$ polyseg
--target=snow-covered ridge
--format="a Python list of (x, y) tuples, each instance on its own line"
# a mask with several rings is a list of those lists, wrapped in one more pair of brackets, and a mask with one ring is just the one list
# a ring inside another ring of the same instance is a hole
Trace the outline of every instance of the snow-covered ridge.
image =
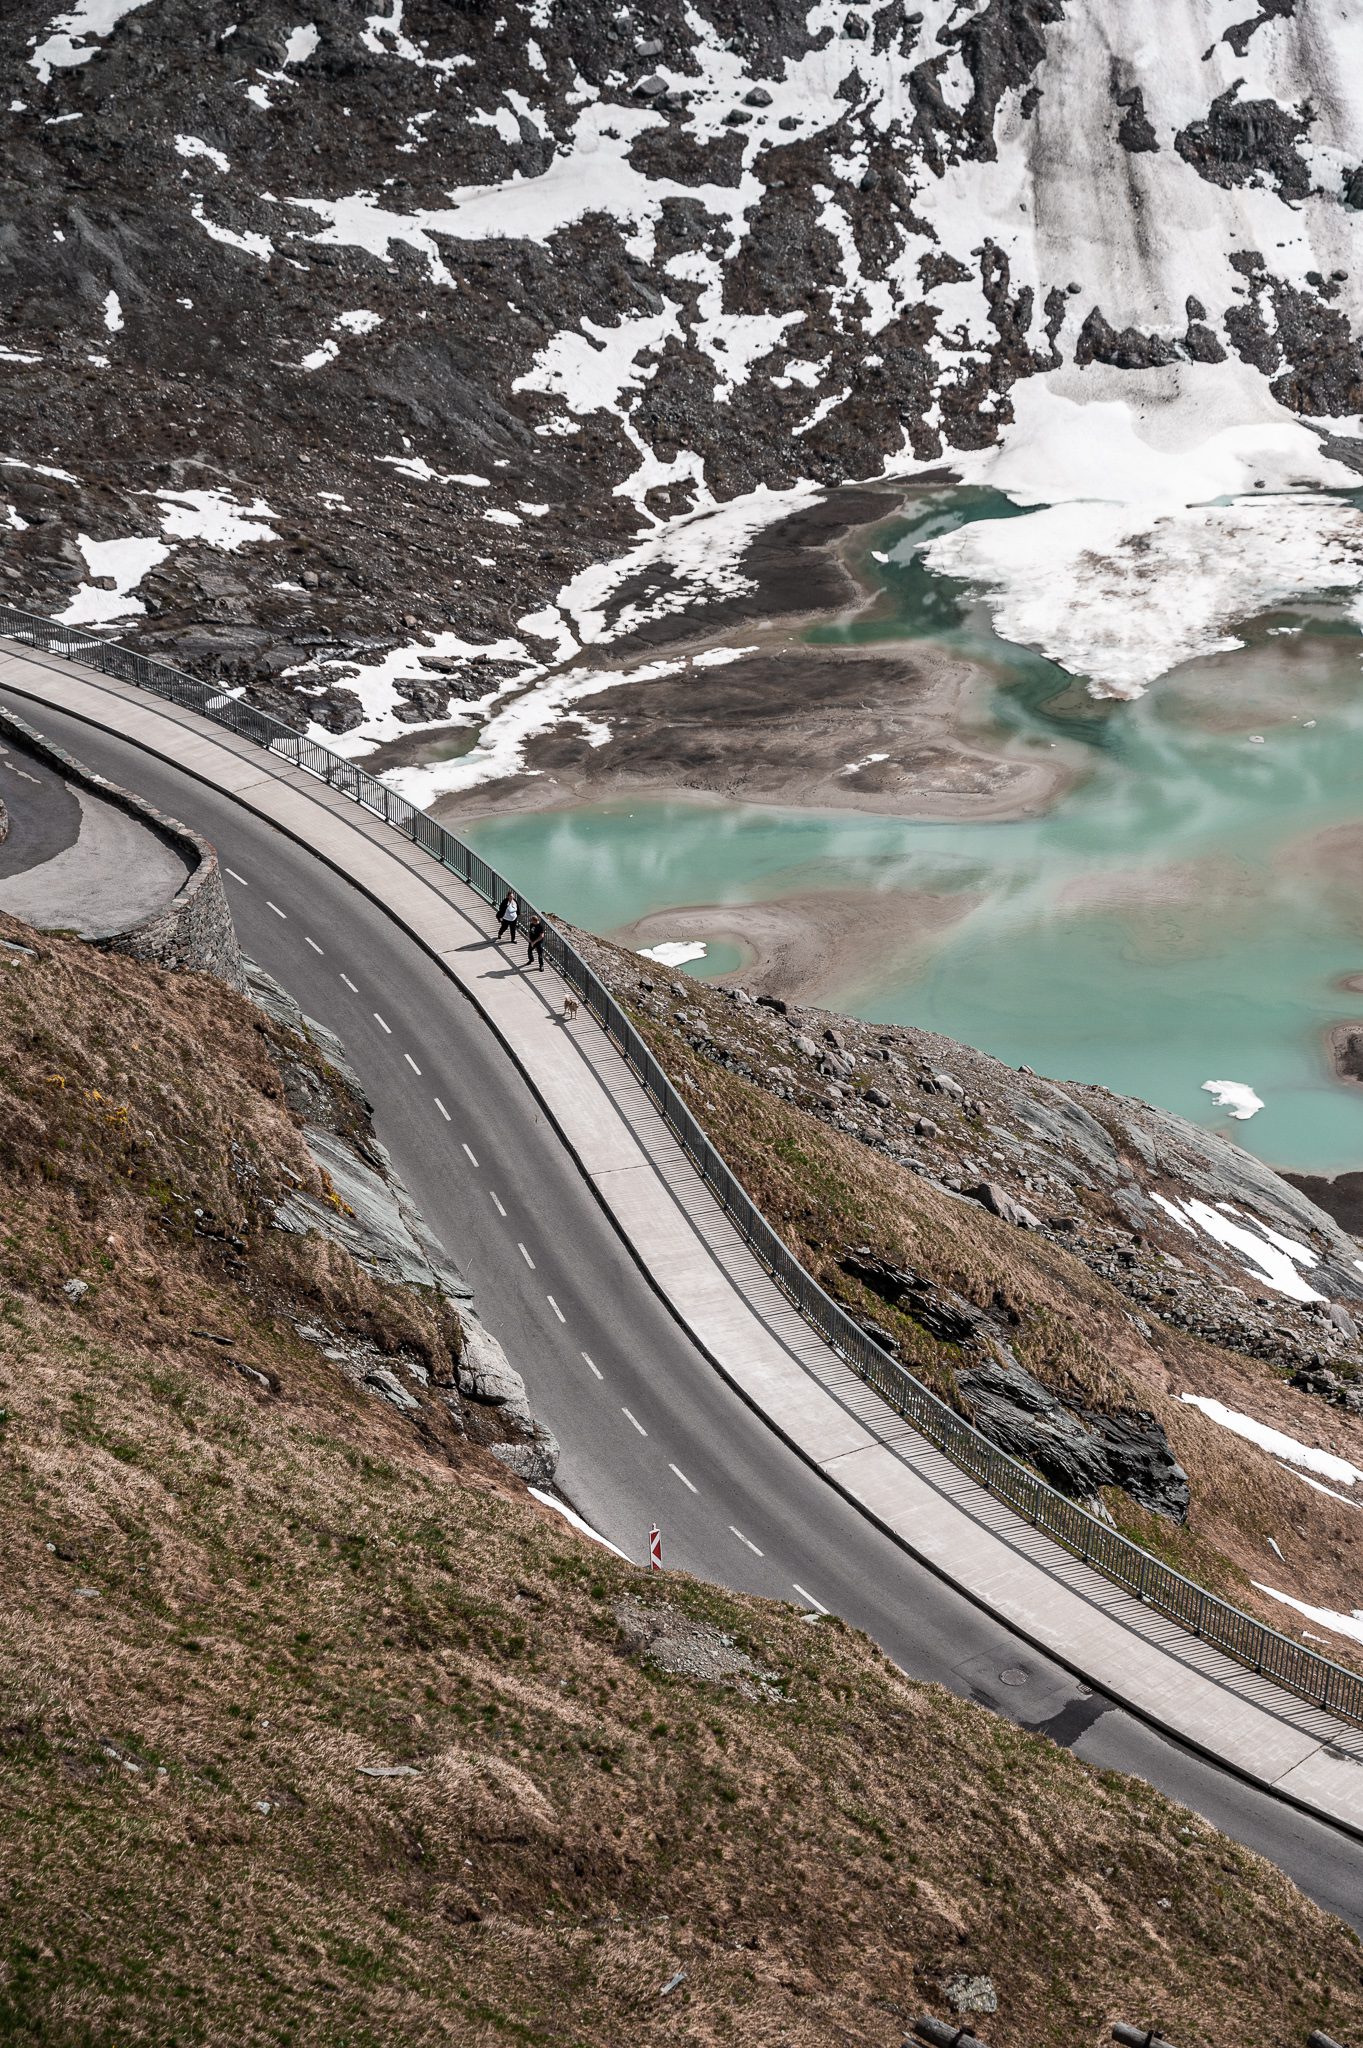
[[(516, 616), (545, 617), (546, 675), (672, 599), (687, 577), (609, 609), (671, 550), (733, 562), (724, 518), (701, 544), (699, 515), (736, 502), (777, 517), (793, 493), (851, 477), (903, 476), (942, 461), (1030, 507), (1027, 517), (967, 526), (931, 544), (929, 566), (976, 585), (1005, 634), (1041, 648), (1106, 693), (1136, 695), (1178, 662), (1231, 645), (1252, 612), (1323, 588), (1359, 605), (1363, 538), (1354, 504), (1363, 392), (1356, 331), (1363, 320), (1363, 16), (1330, 0), (1255, 15), (1243, 0), (1085, 0), (1016, 10), (992, 0), (927, 0), (915, 10), (798, 0), (722, 28), (698, 0), (654, 21), (514, 0), (494, 19), (416, 17), (391, 0), (354, 18), (225, 22), (213, 30), (215, 69), (163, 124), (165, 203), (193, 249), (256, 306), (314, 305), (332, 253), (344, 257), (349, 293), (272, 351), (281, 391), (306, 378), (312, 413), (367, 363), (470, 318), (479, 268), (524, 262), (522, 284), (493, 294), (508, 326), (503, 350), (477, 349), (480, 407), (454, 408), (466, 446), (436, 436), (440, 409), (416, 409), (428, 438), (394, 432), (361, 459), (405, 461), (413, 483), (492, 474), (476, 432), (501, 407), (518, 434), (516, 489), (465, 517), (511, 531), (541, 516), (600, 523), (607, 566), (519, 592), (484, 649), (508, 641)], [(33, 35), (19, 60), (33, 98), (10, 103), (20, 123), (98, 120), (100, 82), (158, 32), (151, 0), (80, 0)], [(90, 364), (129, 364), (148, 312), (134, 275), (97, 278)], [(351, 150), (290, 145), (281, 110), (356, 126), (371, 89), (383, 116)], [(371, 680), (355, 745), (383, 738), (433, 643), (416, 639), (385, 700)], [(267, 455), (256, 473), (234, 470), (239, 497), (279, 500)], [(24, 333), (2, 360), (41, 377), (52, 355)], [(638, 529), (637, 547), (622, 545), (621, 504)]]

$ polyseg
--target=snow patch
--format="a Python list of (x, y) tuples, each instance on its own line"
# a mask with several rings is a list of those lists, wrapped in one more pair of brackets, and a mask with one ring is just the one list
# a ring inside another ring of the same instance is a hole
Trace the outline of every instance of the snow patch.
[(219, 171), (226, 173), (230, 171), (230, 162), (225, 154), (198, 137), (179, 133), (174, 140), (177, 154), (186, 159), (202, 159), (212, 162)]
[(438, 483), (442, 485), (457, 484), (475, 488), (489, 488), (490, 480), (478, 474), (439, 473), (423, 457), (397, 456), (378, 456), (374, 460), (393, 467), (415, 480)]
[(238, 232), (210, 220), (204, 212), (202, 202), (197, 202), (192, 211), (192, 217), (213, 240), (252, 255), (267, 263), (274, 256), (274, 245), (268, 237), (252, 231)]
[(309, 23), (291, 30), (286, 42), (283, 61), (285, 67), (304, 62), (314, 54), (319, 44), (319, 32), (315, 24)]
[(1351, 1488), (1363, 1481), (1363, 1469), (1346, 1459), (1304, 1444), (1291, 1436), (1225, 1406), (1214, 1398), (1185, 1393), (1179, 1397), (1182, 1402), (1196, 1407), (1209, 1418), (1244, 1439), (1254, 1443), (1282, 1462)]
[(149, 0), (77, 0), (77, 4), (69, 11), (54, 18), (48, 25), (47, 38), (35, 48), (28, 62), (36, 71), (40, 83), (47, 84), (54, 69), (76, 67), (89, 61), (98, 53), (98, 41), (89, 44), (84, 38), (104, 39), (128, 15), (147, 4)]
[(1298, 1266), (1318, 1264), (1315, 1253), (1239, 1212), (1216, 1208), (1194, 1197), (1177, 1203), (1156, 1192), (1152, 1198), (1179, 1226), (1195, 1234), (1199, 1230), (1219, 1245), (1234, 1252), (1250, 1262), (1245, 1269), (1253, 1280), (1300, 1303), (1326, 1299), (1307, 1284)]
[(1358, 1643), (1363, 1643), (1363, 1609), (1355, 1609), (1349, 1616), (1330, 1609), (1309, 1604), (1260, 1582), (1254, 1581), (1256, 1589), (1289, 1607), (1318, 1625)]
[(535, 1486), (528, 1486), (527, 1490), (533, 1498), (562, 1517), (580, 1533), (627, 1562), (632, 1562), (627, 1555), (597, 1531), (569, 1506), (555, 1496)]
[(124, 321), (120, 300), (116, 291), (111, 289), (107, 294), (103, 303), (103, 318), (107, 331), (116, 333), (123, 329)]
[(159, 538), (131, 536), (97, 543), (82, 532), (76, 539), (91, 578), (114, 584), (113, 590), (104, 590), (91, 583), (81, 583), (69, 605), (57, 616), (60, 623), (70, 625), (100, 625), (145, 613), (144, 602), (131, 594), (144, 577), (172, 552)]
[(267, 522), (276, 517), (263, 499), (256, 499), (246, 506), (239, 505), (219, 488), (153, 493), (160, 505), (162, 532), (179, 541), (198, 541), (232, 553), (244, 544), (253, 541), (277, 541), (280, 537)]

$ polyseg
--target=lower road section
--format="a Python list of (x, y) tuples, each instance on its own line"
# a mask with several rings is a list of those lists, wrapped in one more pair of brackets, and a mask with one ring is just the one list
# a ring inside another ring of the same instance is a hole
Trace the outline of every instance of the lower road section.
[[(380, 908), (327, 865), (228, 796), (99, 728), (24, 697), (15, 708), (77, 756), (204, 834), (218, 847), (242, 946), (344, 1040), (372, 1098), (378, 1129), (430, 1223), (474, 1282), (481, 1311), (526, 1379), (535, 1409), (562, 1442), (561, 1489), (583, 1517), (632, 1559), (646, 1561), (650, 1526), (660, 1527), (664, 1565), (804, 1607), (812, 1619), (831, 1612), (866, 1630), (911, 1677), (933, 1680), (1064, 1743), (1092, 1764), (1137, 1772), (1279, 1864), (1319, 1901), (1363, 1930), (1363, 1843), (1219, 1769), (1077, 1681), (914, 1559), (795, 1454), (722, 1379), (650, 1288), (510, 1057), (448, 975)], [(527, 973), (519, 946), (499, 971)], [(546, 1000), (545, 1029), (570, 1029)], [(494, 918), (470, 944), (490, 947)]]

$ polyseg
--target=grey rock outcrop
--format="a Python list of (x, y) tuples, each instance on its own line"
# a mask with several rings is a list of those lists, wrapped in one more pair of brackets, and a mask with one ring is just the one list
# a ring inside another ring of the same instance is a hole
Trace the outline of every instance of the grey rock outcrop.
[(1108, 1413), (1069, 1406), (1014, 1360), (998, 1358), (957, 1371), (957, 1383), (969, 1406), (975, 1426), (1001, 1449), (1033, 1466), (1053, 1487), (1085, 1501), (1107, 1486), (1119, 1487), (1145, 1508), (1181, 1524), (1186, 1520), (1190, 1502), (1189, 1478), (1174, 1457), (1163, 1428), (1150, 1415), (1131, 1410)]
[[(523, 1379), (472, 1307), (473, 1289), (427, 1225), (371, 1125), (368, 1103), (340, 1039), (307, 1015), (275, 979), (248, 960), (245, 966), (250, 994), (286, 1035), (274, 1048), (287, 1101), (299, 1121), (326, 1192), (295, 1188), (274, 1210), (275, 1227), (303, 1234), (313, 1230), (348, 1250), (360, 1266), (383, 1281), (437, 1292), (456, 1314), (461, 1334), (456, 1387), (430, 1390), (458, 1417), (464, 1430), (527, 1484), (548, 1485), (560, 1457), (558, 1443), (532, 1413)], [(369, 1343), (355, 1343), (329, 1331), (300, 1326), (300, 1334), (318, 1345), (352, 1380), (405, 1414), (416, 1415), (428, 1377), (417, 1360), (379, 1355)]]

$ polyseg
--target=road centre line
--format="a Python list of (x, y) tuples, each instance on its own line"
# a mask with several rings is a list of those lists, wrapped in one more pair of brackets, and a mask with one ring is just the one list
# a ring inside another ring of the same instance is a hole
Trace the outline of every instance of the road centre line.
[(358, 993), (358, 986), (342, 971), (340, 977), (347, 987), (353, 992)]
[(438, 1110), (444, 1119), (448, 1122), (450, 1118), (449, 1114), (440, 1098), (436, 1095), (433, 1099)]
[(405, 1053), (404, 1058), (416, 1075), (420, 1076), (421, 1070), (413, 1058), (410, 1053)]
[(323, 950), (317, 942), (305, 934), (305, 943), (320, 956), (324, 956)]
[(698, 1494), (698, 1489), (676, 1465), (670, 1463), (669, 1468), (680, 1481), (694, 1494)]
[(733, 1525), (729, 1525), (730, 1531), (758, 1557), (763, 1557), (764, 1553), (755, 1544)]
[(553, 1310), (560, 1323), (566, 1323), (566, 1318), (551, 1293), (545, 1297)]
[(647, 1437), (648, 1432), (626, 1406), (621, 1411), (641, 1436)]
[(374, 1012), (373, 1015), (376, 1021), (387, 1035), (391, 1035), (391, 1028), (384, 1019), (378, 1012)]
[(830, 1611), (818, 1601), (801, 1586), (796, 1582), (792, 1582), (793, 1588), (810, 1606), (821, 1614), (826, 1614)]
[(271, 911), (282, 919), (287, 920), (287, 913), (271, 900), (267, 898), (267, 906)]
[(250, 886), (245, 877), (230, 867), (225, 867), (224, 870), (230, 877), (238, 882), (241, 886), (248, 887)]
[(490, 1197), (500, 1216), (506, 1218), (507, 1212), (495, 1191), (490, 1191)]
[(464, 1142), (462, 1147), (472, 1165), (476, 1168), (478, 1165), (478, 1160), (468, 1144)]
[(532, 1270), (536, 1269), (534, 1261), (523, 1242), (518, 1241), (518, 1247), (528, 1266)]
[(581, 1356), (598, 1381), (603, 1380), (603, 1375), (601, 1371), (587, 1353), (582, 1352)]

